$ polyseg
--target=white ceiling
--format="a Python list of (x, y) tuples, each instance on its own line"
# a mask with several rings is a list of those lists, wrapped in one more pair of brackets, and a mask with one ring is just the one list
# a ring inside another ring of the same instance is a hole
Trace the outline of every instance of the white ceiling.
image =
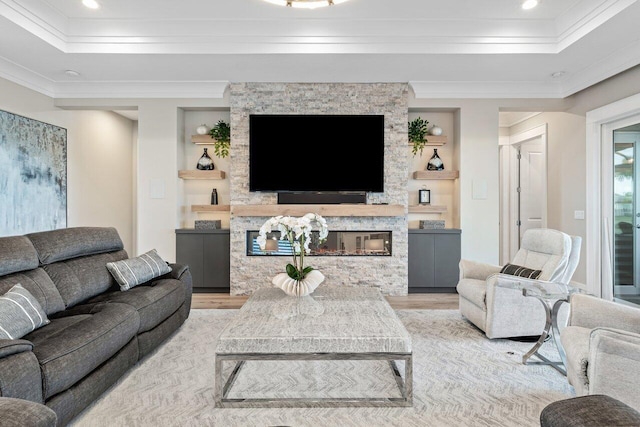
[[(417, 97), (564, 97), (640, 63), (640, 0), (543, 0), (535, 10), (523, 11), (518, 0), (355, 0), (327, 8), (308, 10), (279, 7), (260, 0), (100, 0), (100, 10), (86, 9), (79, 0), (0, 0), (0, 76), (56, 97), (221, 97), (229, 81), (410, 82)], [(71, 68), (81, 73), (79, 77), (69, 77), (63, 72)], [(563, 71), (562, 77), (552, 78), (552, 72)]]

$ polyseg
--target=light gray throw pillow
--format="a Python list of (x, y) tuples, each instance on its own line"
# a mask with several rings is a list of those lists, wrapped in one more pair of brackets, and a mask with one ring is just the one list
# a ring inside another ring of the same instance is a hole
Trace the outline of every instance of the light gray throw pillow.
[(19, 339), (36, 329), (49, 323), (50, 322), (41, 306), (32, 294), (19, 284), (16, 284), (6, 293), (0, 296), (0, 339)]
[(145, 283), (152, 279), (163, 275), (172, 271), (165, 261), (160, 257), (155, 249), (150, 251), (137, 257), (115, 262), (106, 263), (106, 267), (120, 286), (121, 291), (125, 291), (143, 283)]

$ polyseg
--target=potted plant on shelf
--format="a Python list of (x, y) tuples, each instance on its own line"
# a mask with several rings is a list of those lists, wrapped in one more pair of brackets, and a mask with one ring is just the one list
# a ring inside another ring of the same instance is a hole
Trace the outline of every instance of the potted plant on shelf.
[(229, 155), (230, 143), (230, 134), (231, 130), (230, 125), (222, 120), (219, 120), (217, 124), (211, 128), (212, 129), (208, 132), (211, 137), (215, 140), (214, 145), (214, 152), (216, 156), (220, 158), (224, 158)]
[(414, 156), (419, 152), (421, 156), (423, 151), (423, 150), (426, 145), (427, 141), (426, 137), (428, 128), (427, 129), (428, 121), (424, 120), (420, 117), (417, 118), (409, 122), (408, 123), (408, 134), (409, 140), (412, 144), (412, 152)]

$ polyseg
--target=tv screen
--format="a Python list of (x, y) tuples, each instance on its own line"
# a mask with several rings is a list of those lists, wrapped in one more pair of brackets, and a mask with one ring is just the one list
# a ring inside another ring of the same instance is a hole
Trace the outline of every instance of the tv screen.
[(384, 115), (250, 115), (250, 191), (281, 192), (383, 192), (384, 170)]

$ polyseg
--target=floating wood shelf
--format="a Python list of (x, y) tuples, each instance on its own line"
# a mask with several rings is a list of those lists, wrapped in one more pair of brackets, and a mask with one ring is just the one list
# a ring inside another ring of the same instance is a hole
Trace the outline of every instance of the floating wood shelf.
[(408, 211), (411, 215), (411, 213), (430, 213), (439, 214), (447, 212), (447, 206), (427, 205), (414, 205), (409, 207)]
[(405, 207), (401, 205), (376, 205), (354, 204), (322, 205), (233, 205), (231, 211), (232, 215), (243, 217), (268, 217), (280, 215), (302, 216), (308, 213), (316, 213), (322, 216), (333, 217), (393, 217), (405, 215)]
[(192, 180), (206, 180), (204, 179), (218, 180), (225, 179), (226, 175), (224, 171), (218, 170), (179, 170), (178, 173), (179, 178), (183, 179)]
[[(435, 136), (437, 135), (426, 135), (425, 137), (427, 141), (426, 146), (441, 146), (445, 145), (448, 141), (448, 140), (447, 136), (443, 135)], [(412, 145), (411, 141), (409, 144)]]
[(197, 134), (199, 135), (192, 135), (191, 138), (192, 143), (199, 145), (206, 145), (213, 144), (217, 141), (216, 140), (208, 134), (202, 135)]
[(230, 212), (230, 205), (192, 205), (191, 207), (191, 211), (194, 212)]
[(459, 171), (451, 171), (445, 170), (443, 171), (417, 171), (413, 172), (413, 179), (418, 180), (453, 180), (459, 178)]

